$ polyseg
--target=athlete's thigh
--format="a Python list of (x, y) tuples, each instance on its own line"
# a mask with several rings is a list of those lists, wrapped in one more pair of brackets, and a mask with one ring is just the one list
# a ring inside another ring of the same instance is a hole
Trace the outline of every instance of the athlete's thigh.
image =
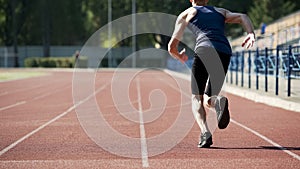
[[(203, 95), (204, 93), (204, 92), (208, 77), (209, 76), (204, 64), (203, 64), (202, 60), (204, 57), (204, 53), (202, 52), (196, 52), (194, 56), (194, 61), (192, 67), (192, 74), (191, 81), (192, 93), (195, 95)], [(201, 57), (201, 59), (199, 58)]]

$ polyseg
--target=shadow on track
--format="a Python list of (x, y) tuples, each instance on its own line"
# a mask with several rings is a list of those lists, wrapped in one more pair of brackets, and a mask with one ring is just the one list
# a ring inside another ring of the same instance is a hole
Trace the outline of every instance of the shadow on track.
[(284, 147), (268, 146), (260, 146), (256, 147), (210, 147), (210, 149), (215, 149), (230, 150), (243, 150), (250, 149), (248, 150), (255, 149), (253, 150), (257, 149), (272, 150), (298, 150), (299, 152), (300, 148), (300, 147)]

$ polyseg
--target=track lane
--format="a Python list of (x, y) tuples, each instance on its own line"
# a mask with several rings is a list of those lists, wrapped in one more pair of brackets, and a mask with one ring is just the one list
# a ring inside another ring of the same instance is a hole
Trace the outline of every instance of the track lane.
[[(55, 72), (48, 76), (37, 77), (8, 82), (4, 83), (6, 84), (0, 83), (1, 88), (6, 91), (4, 91), (1, 95), (0, 93), (0, 108), (7, 107), (16, 103), (17, 102), (22, 102), (27, 101), (31, 99), (34, 99), (39, 96), (57, 89), (66, 87), (67, 86), (71, 86), (71, 81), (72, 79), (67, 75), (71, 73), (66, 73), (60, 74), (57, 72)], [(64, 77), (68, 77), (68, 79), (63, 79)]]
[[(282, 109), (274, 107), (267, 106), (264, 104), (254, 102), (246, 99), (242, 99), (238, 97), (233, 95), (229, 95), (232, 105), (241, 105), (239, 106), (231, 106), (232, 111), (236, 113), (231, 116), (239, 122), (254, 130), (280, 145), (284, 148), (291, 151), (299, 156), (300, 155), (299, 148), (300, 138), (299, 134), (300, 127), (299, 123), (300, 119), (300, 114), (296, 112), (289, 111)], [(279, 148), (273, 145), (268, 148), (273, 149)], [(255, 105), (256, 106), (250, 106)]]
[[(25, 104), (8, 109), (0, 112), (1, 117), (0, 120), (0, 137), (1, 135), (0, 144), (0, 148), (2, 149), (10, 144), (27, 133), (42, 125), (46, 122), (59, 114), (63, 111), (65, 111), (73, 105), (72, 92), (71, 87), (72, 79), (71, 81), (72, 72), (68, 73), (64, 72), (60, 77), (60, 81), (66, 85), (66, 90), (59, 92), (61, 89), (61, 84), (56, 84), (52, 86), (52, 87), (57, 89), (58, 93), (54, 90), (50, 93), (48, 91), (42, 95), (38, 96), (32, 96), (29, 94), (28, 98), (38, 97), (37, 99), (33, 99), (28, 100)], [(98, 81), (97, 84), (101, 83), (105, 81), (105, 79), (101, 80), (103, 81)], [(63, 78), (61, 77), (66, 76)]]
[[(69, 114), (58, 120), (18, 145), (4, 156), (0, 156), (0, 168), (8, 167), (15, 168), (41, 167), (52, 168), (71, 168), (75, 166), (78, 168), (92, 167), (111, 168), (141, 168), (142, 164), (140, 159), (130, 159), (117, 156), (109, 153), (100, 148), (87, 137), (78, 122), (75, 112), (70, 112)], [(149, 158), (149, 162), (150, 168), (247, 168), (251, 165), (251, 168), (297, 168), (299, 165), (299, 161), (291, 157), (260, 138), (238, 126), (232, 122), (226, 130), (217, 130), (214, 135), (214, 144), (212, 149), (198, 149), (196, 146), (198, 141), (199, 131), (198, 127), (195, 125), (182, 142), (181, 142), (171, 150), (160, 155)], [(293, 135), (288, 136), (291, 139), (281, 140), (277, 135), (284, 135), (286, 129), (290, 129), (291, 132), (298, 130), (298, 125), (295, 126), (293, 120), (291, 124), (287, 123), (291, 118), (297, 120), (298, 116), (292, 112), (288, 113), (270, 109), (264, 105), (256, 109), (252, 104), (257, 104), (241, 98), (229, 95), (232, 113), (232, 117), (243, 124), (260, 132), (283, 146), (291, 146), (295, 148), (299, 145), (298, 138)], [(103, 102), (109, 103), (113, 103), (112, 100), (108, 101), (102, 96), (110, 93), (111, 88), (106, 88), (103, 93), (97, 95), (98, 103), (102, 110), (111, 110), (105, 113), (108, 121), (116, 120), (115, 128), (119, 128), (119, 131), (134, 137), (139, 137), (139, 128), (137, 124), (133, 123), (128, 127), (128, 121), (121, 117), (117, 117), (117, 113), (110, 113), (117, 110), (113, 106), (103, 105)], [(173, 108), (171, 112), (165, 112), (160, 116), (159, 123), (151, 123), (145, 125), (146, 137), (157, 135), (160, 130), (165, 130), (177, 115), (176, 112), (177, 108)], [(151, 90), (157, 86), (151, 79), (141, 78), (141, 95), (143, 108), (146, 109), (150, 107), (150, 103), (147, 99)], [(174, 99), (170, 100), (169, 106), (174, 106), (178, 101), (178, 93), (166, 85), (159, 85), (160, 88), (165, 88), (166, 92), (173, 91), (167, 95)], [(130, 96), (134, 106), (138, 106), (136, 93), (130, 91)], [(278, 119), (283, 119), (286, 123), (278, 124)], [(132, 84), (132, 90), (136, 89), (135, 83)], [(272, 111), (267, 115), (260, 115), (266, 112)], [(298, 154), (298, 150), (290, 150)], [(186, 82), (187, 87), (190, 83)]]

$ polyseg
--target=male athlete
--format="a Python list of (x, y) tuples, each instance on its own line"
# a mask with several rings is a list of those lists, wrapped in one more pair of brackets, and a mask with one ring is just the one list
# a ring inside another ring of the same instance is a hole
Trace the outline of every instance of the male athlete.
[(248, 34), (243, 42), (242, 46), (248, 48), (252, 47), (255, 41), (255, 36), (252, 23), (246, 14), (234, 13), (222, 8), (207, 6), (208, 0), (190, 0), (192, 6), (180, 14), (177, 19), (174, 32), (168, 46), (168, 50), (171, 55), (182, 62), (185, 62), (188, 58), (185, 53), (185, 49), (178, 51), (178, 45), (183, 35), (184, 30), (187, 26), (191, 30), (196, 37), (196, 41), (194, 61), (192, 67), (192, 77), (191, 81), (192, 95), (192, 108), (196, 121), (201, 129), (200, 140), (198, 146), (200, 148), (208, 148), (213, 144), (212, 139), (212, 135), (208, 128), (206, 120), (206, 112), (204, 108), (204, 105), (209, 108), (213, 107), (216, 110), (219, 128), (224, 129), (229, 125), (230, 117), (228, 106), (228, 99), (223, 96), (218, 96), (221, 90), (227, 71), (230, 62), (230, 58), (232, 53), (230, 44), (224, 34), (225, 23), (237, 23), (242, 25)]

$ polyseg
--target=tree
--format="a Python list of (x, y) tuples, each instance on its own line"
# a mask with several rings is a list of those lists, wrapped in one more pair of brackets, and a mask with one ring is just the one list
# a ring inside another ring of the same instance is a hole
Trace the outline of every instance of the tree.
[[(45, 56), (49, 56), (49, 49), (50, 45), (81, 45), (97, 30), (108, 23), (108, 1), (106, 0), (22, 0), (0, 0), (0, 45), (15, 46), (15, 53), (17, 53), (17, 45), (45, 45)], [(300, 8), (300, 0), (237, 0), (233, 2), (232, 0), (211, 0), (208, 4), (228, 9), (233, 12), (238, 12), (247, 13), (257, 29), (262, 22), (269, 23)], [(137, 6), (137, 12), (160, 12), (170, 14), (177, 15), (187, 8), (191, 6), (189, 0), (176, 1), (172, 0), (158, 0), (136, 0)], [(147, 34), (149, 35), (138, 35), (137, 38), (140, 46), (150, 46), (158, 43), (165, 49), (170, 37), (159, 35)], [(131, 4), (132, 0), (124, 0), (120, 1), (112, 0), (113, 13), (112, 20), (117, 19), (123, 16), (131, 14)], [(226, 34), (234, 38), (241, 35), (244, 31), (241, 26), (235, 24), (231, 24), (226, 26)], [(119, 42), (118, 46), (131, 46), (131, 37)], [(118, 34), (114, 34), (114, 39), (121, 39), (126, 35)], [(123, 25), (130, 30), (131, 24)], [(173, 28), (174, 24), (169, 26)]]
[(18, 56), (18, 38), (20, 34), (22, 28), (25, 22), (25, 19), (28, 7), (28, 0), (1, 0), (0, 3), (0, 7), (1, 7), (0, 11), (1, 17), (0, 23), (2, 40), (6, 47), (7, 46), (13, 46), (15, 67), (19, 67)]
[[(190, 2), (187, 0), (183, 1), (165, 0), (163, 2), (163, 4), (161, 0), (155, 0), (149, 1), (139, 0), (137, 1), (139, 8), (138, 12), (160, 12), (175, 15), (177, 16), (178, 15), (183, 11), (190, 6)], [(149, 39), (147, 40), (143, 40), (140, 42), (151, 42), (153, 43), (151, 44), (148, 43), (148, 47), (150, 45), (154, 45), (154, 43), (158, 43), (163, 49), (167, 49), (167, 45), (170, 39), (170, 37), (163, 35), (156, 35), (153, 34), (149, 35), (143, 36), (144, 39)], [(169, 26), (173, 28), (174, 25), (171, 25)]]
[(295, 2), (294, 1), (284, 0), (256, 0), (254, 1), (254, 5), (255, 6), (251, 7), (249, 14), (250, 18), (251, 18), (255, 28), (259, 28), (262, 22), (267, 24), (272, 22), (277, 19), (293, 12), (296, 6)]
[(89, 34), (90, 23), (86, 22), (87, 12), (90, 10), (86, 8), (86, 1), (80, 0), (51, 0), (53, 1), (45, 0), (51, 2), (50, 8), (51, 32), (51, 43), (57, 45), (81, 45), (86, 39)]

